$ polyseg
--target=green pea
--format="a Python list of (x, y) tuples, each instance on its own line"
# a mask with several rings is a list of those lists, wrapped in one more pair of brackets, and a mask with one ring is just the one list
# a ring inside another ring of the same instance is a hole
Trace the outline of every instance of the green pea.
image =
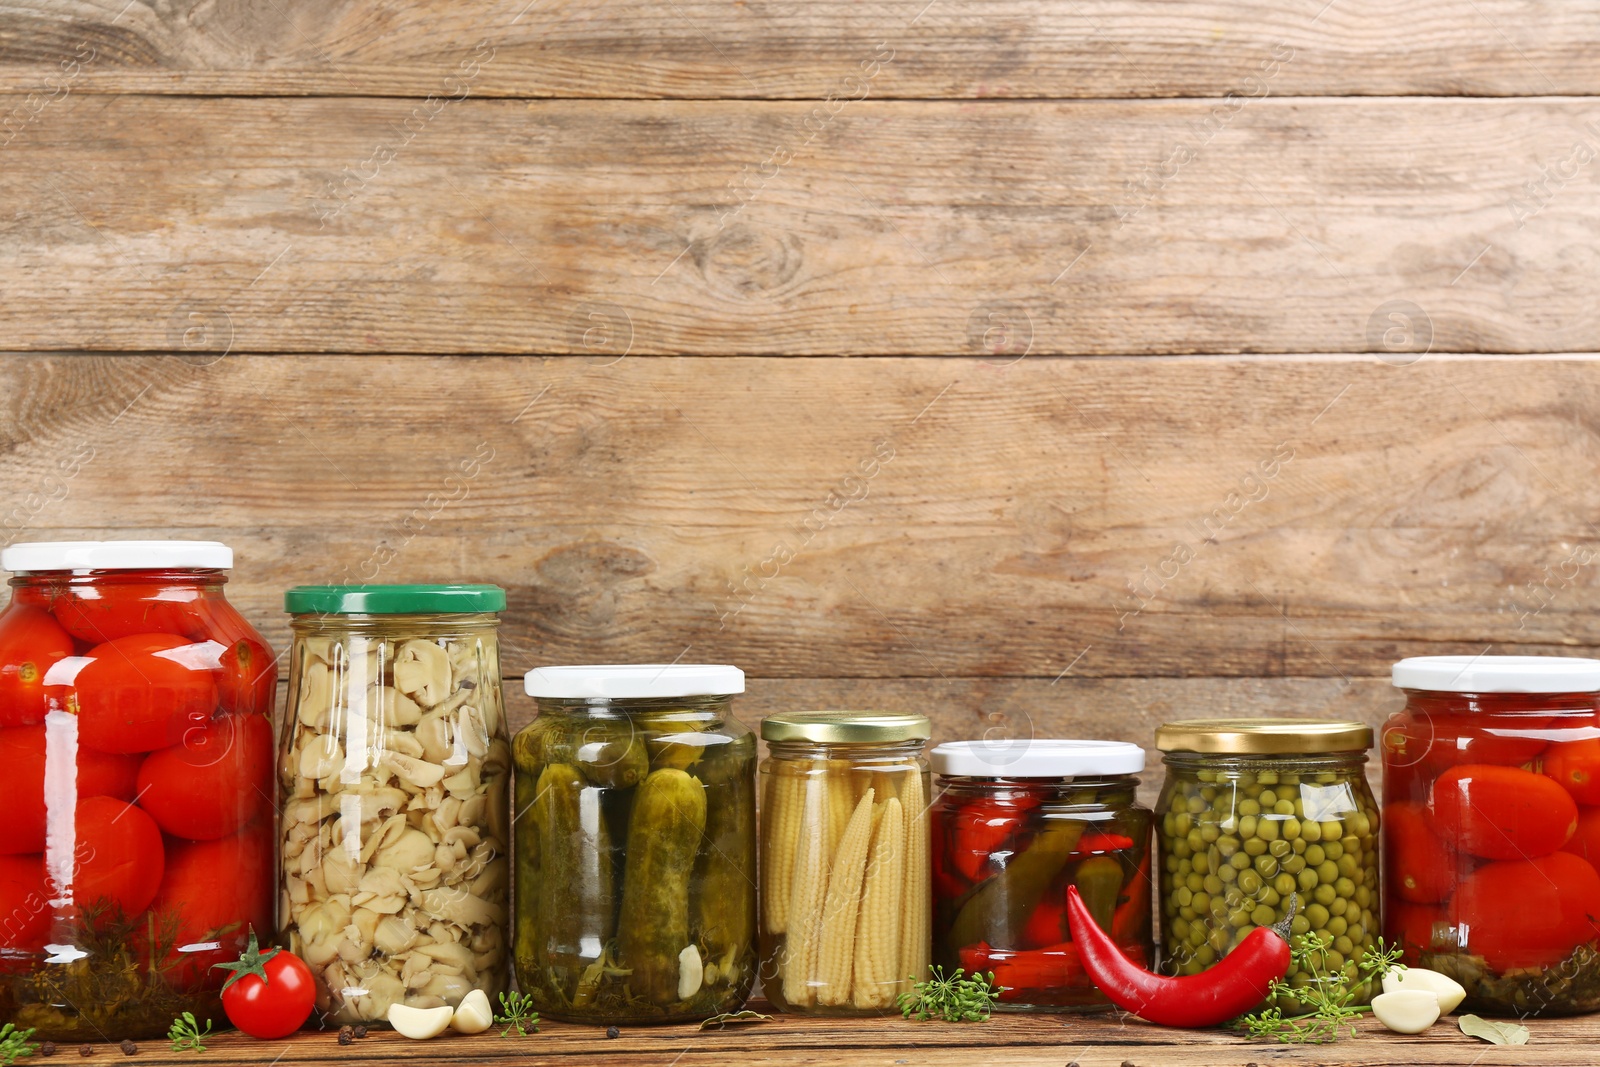
[(1271, 926), (1276, 920), (1276, 915), (1273, 908), (1264, 904), (1256, 906), (1251, 915), (1251, 921), (1258, 926)]
[(1340, 822), (1333, 820), (1321, 822), (1322, 836), (1324, 840), (1334, 841), (1344, 837), (1344, 832), (1343, 827)]
[(1209, 872), (1211, 863), (1210, 856), (1206, 853), (1202, 852), (1193, 856), (1191, 860), (1191, 866), (1194, 871), (1203, 875)]
[(1278, 873), (1273, 882), (1273, 887), (1280, 895), (1286, 895), (1295, 892), (1298, 884), (1295, 876), (1287, 873)]
[(1171, 849), (1172, 855), (1180, 859), (1187, 859), (1194, 853), (1186, 838), (1177, 838), (1172, 842)]
[(1249, 923), (1252, 909), (1238, 908), (1228, 914), (1228, 925), (1236, 929), (1241, 926)]
[(1195, 772), (1195, 776), (1199, 781), (1208, 783), (1217, 781), (1218, 777), (1217, 772), (1207, 769), (1200, 769)]
[(1350, 903), (1345, 898), (1336, 896), (1332, 903), (1329, 906), (1330, 912), (1336, 916), (1345, 915), (1351, 907)]
[(1186, 838), (1189, 832), (1193, 827), (1193, 817), (1187, 812), (1173, 816), (1172, 836), (1176, 838)]
[(1201, 891), (1204, 887), (1204, 880), (1203, 876), (1194, 872), (1190, 872), (1186, 878), (1184, 884), (1189, 891), (1194, 892)]
[(1256, 814), (1241, 814), (1238, 830), (1240, 838), (1251, 839), (1255, 834), (1258, 820)]
[(1254, 799), (1245, 799), (1240, 801), (1236, 808), (1237, 814), (1243, 817), (1252, 817), (1259, 816), (1262, 809), (1260, 803)]
[(1268, 853), (1278, 859), (1282, 859), (1292, 854), (1292, 847), (1290, 842), (1280, 839), (1269, 842), (1268, 849)]
[(1181, 865), (1180, 859), (1175, 855), (1169, 854), (1164, 858), (1163, 863), (1165, 870), (1169, 873), (1176, 873), (1179, 869)]
[(1294, 842), (1302, 837), (1302, 825), (1298, 819), (1294, 817), (1292, 811), (1287, 818), (1280, 824), (1280, 834), (1283, 839)]
[(1337, 865), (1331, 861), (1325, 861), (1316, 867), (1316, 870), (1320, 881), (1331, 884), (1337, 880), (1339, 876)]
[(1207, 844), (1203, 837), (1199, 828), (1191, 829), (1184, 841), (1192, 853), (1197, 853), (1203, 851)]
[(1265, 788), (1257, 795), (1257, 800), (1264, 810), (1270, 808), (1276, 804), (1277, 800), (1277, 793), (1271, 789)]
[(1172, 924), (1172, 932), (1175, 937), (1180, 940), (1187, 940), (1191, 927), (1190, 921), (1180, 918), (1175, 918)]
[(1191, 906), (1198, 912), (1203, 913), (1208, 910), (1211, 901), (1211, 897), (1209, 893), (1203, 890), (1191, 893)]
[(1236, 947), (1243, 942), (1246, 937), (1255, 929), (1254, 925), (1247, 923), (1238, 928), (1235, 932), (1232, 938), (1232, 947)]
[(1346, 960), (1343, 954), (1335, 950), (1330, 950), (1325, 955), (1324, 960), (1326, 968), (1330, 970), (1341, 969), (1344, 967)]
[(1271, 878), (1277, 874), (1279, 865), (1276, 859), (1270, 855), (1262, 855), (1255, 858), (1254, 863), (1255, 870), (1265, 878)]
[(1217, 951), (1209, 944), (1203, 944), (1196, 951), (1194, 958), (1203, 968), (1208, 967), (1218, 959)]
[(1192, 923), (1189, 927), (1188, 935), (1187, 939), (1190, 945), (1197, 948), (1205, 942), (1208, 932), (1205, 926), (1199, 923)]
[(1191, 907), (1193, 902), (1193, 892), (1186, 886), (1181, 886), (1174, 892), (1173, 896), (1180, 908), (1184, 908)]
[(1331, 884), (1323, 883), (1316, 886), (1312, 894), (1317, 903), (1326, 906), (1330, 906), (1338, 899), (1337, 894)]
[(1220, 831), (1215, 823), (1209, 823), (1201, 825), (1199, 832), (1203, 844), (1210, 844), (1216, 842), (1220, 835)]
[(1258, 837), (1254, 837), (1244, 842), (1243, 846), (1243, 850), (1247, 856), (1254, 857), (1260, 856), (1265, 854), (1267, 850), (1267, 842)]
[(1252, 866), (1252, 858), (1247, 854), (1237, 853), (1229, 858), (1229, 865), (1239, 872)]
[(1192, 922), (1198, 919), (1198, 913), (1191, 907), (1180, 907), (1178, 910), (1178, 915), (1183, 918)]
[(1242, 790), (1249, 790), (1257, 784), (1258, 778), (1254, 773), (1246, 771), (1238, 774), (1234, 781), (1238, 788)]
[(1313, 929), (1322, 930), (1330, 919), (1330, 914), (1325, 906), (1319, 903), (1314, 903), (1306, 906), (1304, 913), (1308, 921)]
[(1223, 892), (1224, 888), (1224, 883), (1217, 873), (1212, 873), (1205, 876), (1203, 883), (1205, 891), (1213, 896), (1215, 896)]
[(1355, 858), (1347, 853), (1337, 860), (1339, 872), (1345, 877), (1353, 879), (1362, 873), (1362, 868)]
[(1332, 784), (1338, 781), (1339, 775), (1335, 772), (1331, 771), (1317, 772), (1314, 781), (1319, 784)]
[(1202, 786), (1198, 791), (1198, 795), (1209, 804), (1210, 802), (1214, 801), (1217, 794), (1216, 788), (1211, 785)]
[(1337, 936), (1333, 943), (1333, 949), (1348, 958), (1354, 954), (1355, 946), (1347, 936)]
[(1311, 926), (1310, 922), (1303, 913), (1298, 913), (1292, 919), (1290, 924), (1291, 936), (1297, 936), (1302, 935), (1310, 931)]
[(1303, 821), (1301, 824), (1301, 836), (1309, 842), (1313, 842), (1320, 841), (1322, 836), (1322, 828), (1320, 824), (1312, 821)]
[(1275, 842), (1280, 837), (1280, 824), (1275, 820), (1263, 818), (1258, 823), (1256, 830), (1256, 837), (1267, 842)]
[(1309, 892), (1317, 887), (1319, 880), (1314, 870), (1307, 869), (1303, 869), (1295, 876), (1298, 887), (1301, 891)]
[(1336, 938), (1344, 935), (1348, 929), (1348, 922), (1341, 916), (1336, 915), (1331, 917), (1326, 927), (1326, 932)]
[(1257, 898), (1258, 902), (1271, 907), (1276, 908), (1282, 899), (1279, 893), (1269, 885), (1263, 887)]
[(1224, 892), (1224, 900), (1229, 911), (1242, 907), (1246, 899), (1245, 893), (1239, 885), (1232, 885)]
[(1326, 861), (1326, 854), (1324, 848), (1320, 845), (1308, 845), (1304, 854), (1308, 864), (1314, 867), (1318, 866)]
[(1292, 817), (1295, 815), (1293, 802), (1286, 799), (1279, 799), (1273, 807), (1273, 812), (1280, 816)]
[(1352, 834), (1358, 838), (1366, 838), (1372, 831), (1371, 819), (1364, 813), (1358, 811), (1349, 819), (1349, 827)]
[(1302, 855), (1293, 855), (1282, 861), (1282, 869), (1288, 873), (1297, 875), (1306, 868), (1306, 861)]
[(1363, 909), (1369, 908), (1372, 900), (1372, 892), (1364, 884), (1357, 887), (1353, 895), (1353, 899), (1356, 905)]
[(1239, 875), (1237, 884), (1239, 889), (1244, 893), (1252, 896), (1260, 891), (1262, 884), (1261, 875), (1252, 869), (1246, 869)]
[(1208, 938), (1208, 946), (1220, 953), (1226, 950), (1229, 945), (1229, 935), (1227, 930), (1219, 927), (1211, 931)]
[(1195, 793), (1190, 795), (1187, 800), (1186, 809), (1187, 813), (1193, 815), (1205, 811), (1208, 805), (1204, 798)]
[(1238, 875), (1239, 869), (1230, 863), (1222, 865), (1217, 872), (1217, 876), (1225, 883), (1232, 883), (1237, 879)]
[(1341, 841), (1337, 840), (1325, 840), (1323, 847), (1326, 858), (1332, 860), (1337, 860), (1344, 855), (1344, 847)]
[(1240, 843), (1238, 838), (1230, 834), (1219, 838), (1216, 844), (1216, 851), (1224, 858), (1233, 856), (1239, 849)]
[(1182, 976), (1191, 976), (1199, 974), (1203, 970), (1203, 966), (1195, 959), (1189, 959), (1182, 963), (1179, 969)]
[(1271, 770), (1263, 770), (1257, 773), (1256, 781), (1262, 786), (1275, 785), (1280, 781), (1280, 776), (1279, 772)]
[(1354, 896), (1355, 886), (1352, 880), (1346, 877), (1341, 877), (1335, 880), (1334, 885), (1335, 891), (1343, 898), (1348, 900)]

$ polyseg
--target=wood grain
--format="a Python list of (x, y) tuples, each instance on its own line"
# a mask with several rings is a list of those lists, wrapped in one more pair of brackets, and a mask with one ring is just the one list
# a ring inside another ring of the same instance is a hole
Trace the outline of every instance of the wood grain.
[[(759, 678), (1059, 678), (1156, 676), (1382, 678), (1403, 654), (1502, 651), (1582, 653), (1600, 648), (1595, 551), (1598, 361), (1586, 359), (1426, 359), (1403, 368), (1372, 359), (1024, 359), (1001, 368), (976, 359), (621, 359), (232, 357), (204, 366), (173, 357), (12, 356), (0, 363), (0, 498), (12, 502), (11, 537), (216, 536), (238, 551), (231, 594), (283, 647), (282, 589), (296, 583), (359, 580), (495, 580), (510, 590), (504, 626), (509, 671), (549, 662), (732, 661)], [(67, 479), (62, 464), (91, 450)]]
[[(427, 1043), (414, 1043), (389, 1031), (376, 1031), (346, 1047), (337, 1046), (333, 1033), (306, 1033), (267, 1043), (228, 1033), (208, 1042), (205, 1054), (168, 1052), (160, 1041), (140, 1050), (138, 1062), (163, 1067), (200, 1063), (219, 1065), (444, 1062), (469, 1067), (492, 1064), (581, 1062), (599, 1067), (644, 1064), (766, 1064), (911, 1063), (950, 1067), (992, 1064), (1060, 1067), (1071, 1059), (1084, 1067), (1246, 1067), (1247, 1063), (1381, 1065), (1488, 1067), (1590, 1064), (1600, 1025), (1592, 1018), (1527, 1020), (1533, 1038), (1525, 1047), (1495, 1047), (1461, 1035), (1450, 1019), (1415, 1037), (1390, 1033), (1368, 1018), (1358, 1023), (1359, 1036), (1343, 1038), (1336, 1047), (1251, 1044), (1224, 1030), (1183, 1031), (1161, 1028), (1120, 1016), (997, 1015), (981, 1025), (914, 1022), (894, 1017), (855, 1019), (809, 1018), (776, 1014), (768, 1023), (704, 1032), (692, 1025), (625, 1028), (617, 1039), (606, 1039), (601, 1029), (544, 1021), (537, 1034), (503, 1040), (494, 1031), (470, 1037), (450, 1033)], [(112, 1046), (101, 1046), (88, 1064), (126, 1063), (126, 1058)], [(772, 1013), (771, 1006), (758, 1002), (753, 1007)]]
[(393, 94), (417, 97), (439, 91), (481, 41), (491, 41), (492, 58), (471, 81), (474, 95), (618, 97), (822, 97), (856, 92), (844, 83), (882, 40), (895, 57), (871, 88), (878, 97), (1065, 97), (1220, 96), (1241, 86), (1277, 48), (1292, 49), (1293, 61), (1273, 83), (1278, 95), (1409, 94), (1589, 94), (1600, 84), (1592, 58), (1600, 38), (1600, 7), (1591, 0), (1423, 0), (1404, 5), (1368, 0), (1218, 3), (1168, 0), (1087, 0), (1069, 5), (1036, 0), (953, 3), (948, 0), (826, 0), (803, 4), (785, 0), (683, 0), (665, 5), (636, 0), (507, 0), (466, 6), (445, 1), (325, 4), (322, 0), (224, 1), (126, 5), (126, 0), (21, 0), (0, 14), (0, 88), (30, 90), (58, 73), (57, 63), (86, 43), (95, 57), (74, 82), (75, 91), (253, 94)]
[(1411, 100), (1035, 103), (877, 102), (807, 104), (238, 99), (70, 95), (39, 112), (0, 152), (0, 289), (6, 293), (6, 343), (12, 348), (231, 352), (350, 351), (773, 354), (1050, 354), (1377, 351), (1405, 360), (1418, 351), (1592, 351), (1600, 349), (1595, 253), (1600, 187), (1572, 154), (1579, 141), (1600, 152), (1584, 101)]

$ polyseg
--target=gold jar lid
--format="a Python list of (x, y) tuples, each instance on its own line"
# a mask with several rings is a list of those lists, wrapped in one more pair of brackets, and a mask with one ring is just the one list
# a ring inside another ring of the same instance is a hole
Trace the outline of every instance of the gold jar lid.
[(778, 712), (763, 719), (760, 732), (763, 739), (770, 742), (802, 741), (820, 743), (887, 743), (909, 741), (926, 741), (931, 735), (931, 725), (927, 716), (913, 713), (880, 711), (839, 711)]
[(1203, 719), (1183, 720), (1164, 724), (1156, 731), (1156, 747), (1164, 752), (1179, 751), (1225, 755), (1284, 755), (1365, 751), (1373, 745), (1373, 730), (1361, 722), (1278, 718), (1253, 719)]

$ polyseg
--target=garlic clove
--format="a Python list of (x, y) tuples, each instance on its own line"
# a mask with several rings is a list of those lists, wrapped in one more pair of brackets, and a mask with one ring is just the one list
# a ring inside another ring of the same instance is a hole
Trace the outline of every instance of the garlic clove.
[(420, 1040), (435, 1037), (444, 1031), (451, 1023), (454, 1012), (448, 1005), (435, 1008), (417, 1008), (397, 1003), (390, 1006), (387, 1013), (387, 1020), (396, 1031), (409, 1038)]
[(1422, 990), (1434, 993), (1439, 1001), (1440, 1015), (1449, 1015), (1464, 1001), (1466, 992), (1463, 986), (1448, 976), (1435, 971), (1422, 968), (1407, 967), (1390, 970), (1382, 979), (1382, 986), (1385, 993), (1403, 990)]
[(482, 989), (474, 989), (464, 996), (456, 1008), (450, 1022), (451, 1028), (463, 1034), (476, 1034), (487, 1030), (493, 1023), (493, 1014), (487, 994)]
[(686, 1000), (695, 995), (701, 988), (704, 978), (703, 962), (697, 947), (691, 944), (681, 951), (678, 958), (679, 964), (678, 997), (682, 1000)]
[(1430, 1027), (1440, 1016), (1440, 1005), (1437, 995), (1431, 991), (1420, 989), (1406, 989), (1383, 993), (1373, 998), (1372, 1005), (1374, 1016), (1386, 1027), (1392, 1031), (1405, 1034), (1418, 1034)]

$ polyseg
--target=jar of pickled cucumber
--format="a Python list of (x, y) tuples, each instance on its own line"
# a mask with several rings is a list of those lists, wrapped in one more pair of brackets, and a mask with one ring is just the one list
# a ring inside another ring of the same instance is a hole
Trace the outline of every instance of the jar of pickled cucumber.
[(768, 998), (783, 1011), (810, 1014), (879, 1014), (894, 1009), (899, 995), (927, 974), (930, 932), (927, 803), (929, 774), (921, 753), (931, 732), (927, 716), (905, 713), (828, 711), (775, 714), (760, 725), (771, 756), (762, 764), (761, 923), (762, 984)]
[(1441, 656), (1403, 659), (1393, 667), (1393, 684), (1406, 693), (1406, 706), (1387, 721), (1380, 735), (1384, 760), (1386, 937), (1404, 948), (1404, 963), (1448, 973), (1466, 988), (1463, 1010), (1520, 1016), (1572, 1014), (1600, 1009), (1600, 741), (1600, 660), (1574, 657), (1514, 656)]
[(945, 968), (990, 973), (1001, 987), (999, 1010), (1024, 1012), (1099, 1011), (1111, 1006), (1084, 971), (1066, 914), (1067, 890), (1075, 885), (1096, 921), (1129, 957), (1147, 967), (1151, 964), (1151, 812), (1135, 800), (1145, 752), (1129, 742), (1029, 739), (997, 742), (968, 741), (939, 744), (931, 754), (937, 796), (931, 810), (935, 961)]
[(317, 1007), (326, 1023), (382, 1023), (393, 1003), (422, 1008), (456, 1006), (467, 993), (481, 988), (493, 1001), (508, 982), (509, 808), (510, 754), (501, 692), (496, 631), (505, 591), (490, 585), (351, 585), (294, 587), (284, 596), (294, 635), (289, 666), (290, 688), (280, 739), (280, 941), (307, 962), (317, 982)]
[[(1193, 975), (1215, 964), (1256, 928), (1288, 921), (1293, 939), (1314, 932), (1325, 945), (1317, 959), (1321, 973), (1355, 979), (1360, 960), (1380, 936), (1379, 812), (1363, 772), (1373, 732), (1363, 723), (1264, 718), (1178, 721), (1160, 726), (1155, 737), (1168, 771), (1157, 807), (1162, 929), (1161, 971)], [(1294, 965), (1285, 979), (1292, 988), (1304, 988), (1314, 979), (1310, 970)], [(1286, 994), (1279, 1006), (1286, 1011), (1301, 1011), (1302, 1001)], [(1371, 991), (1358, 985), (1351, 987), (1361, 1003)]]
[(755, 735), (730, 713), (731, 696), (745, 691), (743, 671), (723, 665), (546, 666), (527, 672), (524, 690), (537, 701), (538, 715), (513, 741), (516, 793), (515, 961), (519, 987), (548, 1017), (578, 1022), (637, 1023), (697, 1020), (740, 1008), (756, 976)]

